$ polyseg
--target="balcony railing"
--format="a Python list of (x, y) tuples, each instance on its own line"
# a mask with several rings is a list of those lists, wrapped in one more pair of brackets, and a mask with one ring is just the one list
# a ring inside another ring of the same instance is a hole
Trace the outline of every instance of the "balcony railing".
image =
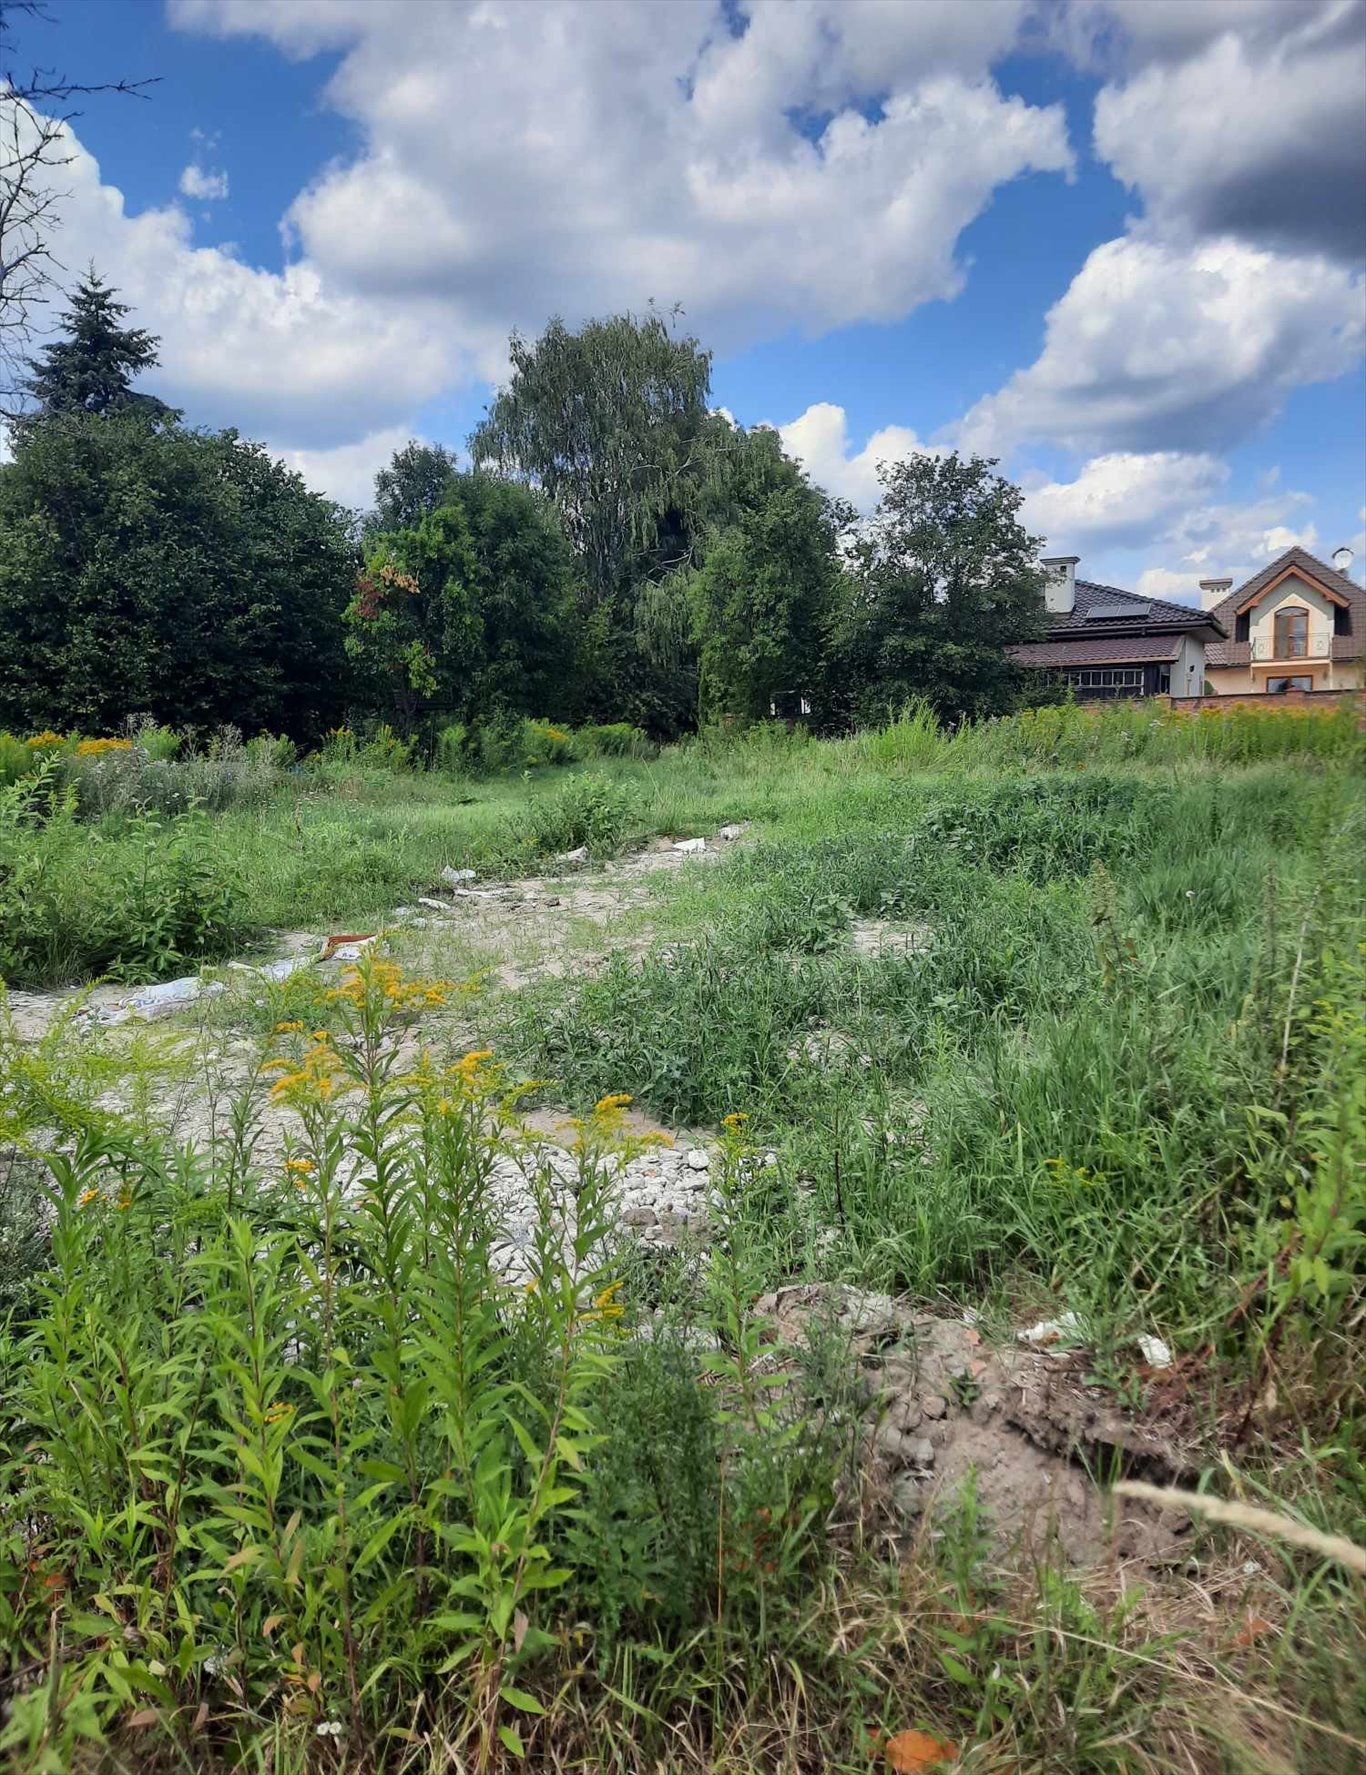
[(1332, 651), (1333, 633), (1331, 629), (1312, 630), (1296, 635), (1282, 634), (1279, 638), (1273, 634), (1253, 636), (1250, 643), (1250, 659), (1255, 662), (1328, 659)]

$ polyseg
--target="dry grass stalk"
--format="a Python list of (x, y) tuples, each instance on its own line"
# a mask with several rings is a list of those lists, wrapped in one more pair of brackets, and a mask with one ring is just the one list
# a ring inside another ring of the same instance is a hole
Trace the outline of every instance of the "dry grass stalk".
[(1178, 1488), (1165, 1488), (1139, 1481), (1125, 1480), (1115, 1483), (1115, 1494), (1144, 1501), (1165, 1509), (1178, 1509), (1203, 1516), (1207, 1520), (1265, 1535), (1334, 1561), (1366, 1577), (1366, 1550), (1344, 1537), (1325, 1534), (1279, 1513)]

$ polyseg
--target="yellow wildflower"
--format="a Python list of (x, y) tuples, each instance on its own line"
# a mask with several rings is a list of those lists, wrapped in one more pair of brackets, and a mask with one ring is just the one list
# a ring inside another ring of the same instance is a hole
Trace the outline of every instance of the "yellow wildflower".
[(131, 751), (133, 744), (132, 740), (121, 738), (97, 738), (78, 742), (75, 748), (75, 755), (79, 757), (100, 757), (112, 752)]
[(277, 1400), (268, 1407), (264, 1414), (264, 1423), (273, 1424), (283, 1421), (293, 1415), (294, 1407), (289, 1403)]
[(610, 1115), (627, 1107), (633, 1101), (630, 1093), (615, 1093), (602, 1097), (595, 1105), (594, 1113), (603, 1116)]
[(92, 1186), (85, 1189), (79, 1197), (79, 1206), (83, 1208), (96, 1201), (101, 1199), (101, 1193), (99, 1189)]
[(593, 1307), (596, 1314), (605, 1319), (620, 1319), (624, 1314), (624, 1306), (615, 1298), (624, 1284), (619, 1280), (610, 1285), (593, 1298)]
[[(340, 1058), (327, 1043), (319, 1043), (309, 1049), (298, 1064), (287, 1062), (281, 1076), (271, 1088), (271, 1099), (285, 1102), (296, 1108), (329, 1100), (342, 1073)], [(268, 1070), (279, 1070), (278, 1063), (268, 1063)]]
[(37, 750), (48, 750), (61, 747), (65, 743), (64, 736), (51, 730), (44, 730), (31, 737), (25, 742), (30, 749)]
[(722, 1126), (733, 1133), (738, 1133), (749, 1118), (747, 1112), (731, 1112), (722, 1118)]
[(295, 1020), (293, 1021), (283, 1021), (276, 1024), (273, 1033), (278, 1035), (298, 1033), (302, 1031), (303, 1025), (301, 1021)]
[(133, 1206), (133, 1200), (131, 1189), (125, 1185), (117, 1198), (116, 1207), (121, 1211), (128, 1211)]
[(452, 1073), (468, 1083), (474, 1082), (481, 1070), (493, 1057), (493, 1049), (470, 1050), (450, 1069)]

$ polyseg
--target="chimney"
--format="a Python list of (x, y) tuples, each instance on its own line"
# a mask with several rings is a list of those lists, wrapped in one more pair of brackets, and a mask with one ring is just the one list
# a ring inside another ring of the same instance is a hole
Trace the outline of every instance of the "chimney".
[(1223, 600), (1232, 589), (1233, 581), (1231, 577), (1202, 579), (1198, 582), (1201, 596), (1201, 607), (1207, 611), (1211, 610)]
[(1344, 546), (1337, 549), (1332, 556), (1332, 563), (1335, 569), (1344, 576), (1348, 576), (1353, 558), (1353, 551), (1350, 547)]
[(1045, 587), (1045, 606), (1048, 613), (1060, 615), (1070, 613), (1075, 606), (1075, 570), (1080, 558), (1076, 556), (1042, 557), (1041, 564), (1049, 575)]

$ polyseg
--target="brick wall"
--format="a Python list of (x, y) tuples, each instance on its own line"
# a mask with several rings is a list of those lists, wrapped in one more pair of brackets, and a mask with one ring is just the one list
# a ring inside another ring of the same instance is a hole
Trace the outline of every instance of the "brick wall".
[(1195, 711), (1206, 707), (1223, 708), (1240, 705), (1264, 708), (1280, 705), (1304, 706), (1330, 708), (1343, 701), (1360, 701), (1366, 711), (1366, 692), (1354, 689), (1308, 691), (1294, 690), (1274, 694), (1262, 692), (1235, 692), (1226, 694), (1190, 697), (1171, 697), (1167, 699), (1174, 710)]

